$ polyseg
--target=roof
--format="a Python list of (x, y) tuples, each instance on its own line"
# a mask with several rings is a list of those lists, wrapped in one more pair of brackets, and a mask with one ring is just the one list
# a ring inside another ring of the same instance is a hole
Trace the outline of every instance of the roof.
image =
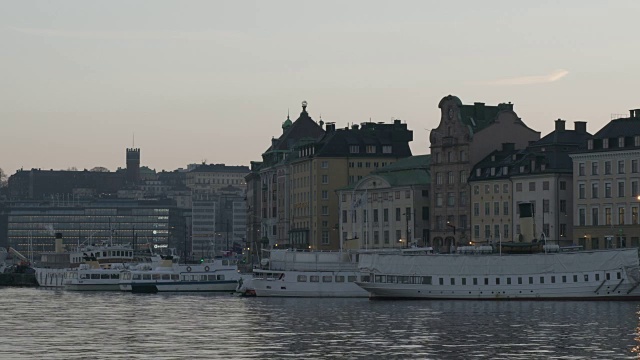
[(429, 185), (431, 182), (431, 177), (429, 167), (431, 155), (419, 155), (401, 159), (392, 164), (388, 165), (373, 172), (358, 182), (337, 190), (346, 190), (355, 188), (357, 184), (365, 180), (374, 177), (378, 177), (384, 179), (392, 187), (398, 186)]
[[(395, 158), (411, 156), (411, 150), (409, 144), (413, 139), (413, 132), (407, 129), (407, 124), (396, 119), (393, 123), (374, 123), (372, 122), (362, 123), (361, 126), (355, 125), (350, 128), (338, 129), (327, 131), (324, 137), (315, 144), (316, 151), (314, 156), (323, 157), (342, 157), (347, 156), (355, 158), (360, 157), (388, 157)], [(370, 153), (366, 151), (366, 145), (376, 145), (375, 153)], [(358, 153), (353, 153), (349, 150), (352, 145), (356, 145), (360, 146)], [(391, 153), (384, 153), (383, 148), (386, 144), (391, 146)]]
[(431, 155), (429, 154), (427, 155), (420, 155), (412, 156), (405, 158), (399, 160), (375, 171), (374, 173), (383, 173), (397, 171), (401, 170), (416, 169), (427, 169), (428, 171), (430, 165)]
[(248, 173), (250, 170), (248, 166), (228, 166), (224, 164), (201, 164), (194, 169), (188, 172), (215, 172), (238, 173)]
[(616, 119), (611, 121), (600, 130), (594, 135), (594, 139), (615, 138), (623, 136), (629, 136), (640, 135), (640, 115), (635, 117), (626, 118), (622, 118)]

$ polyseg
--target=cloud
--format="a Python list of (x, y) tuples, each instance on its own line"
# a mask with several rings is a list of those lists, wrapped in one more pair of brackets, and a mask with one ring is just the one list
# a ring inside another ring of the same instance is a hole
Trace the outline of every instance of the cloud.
[(558, 81), (570, 73), (566, 70), (559, 69), (552, 72), (552, 73), (545, 75), (524, 76), (520, 77), (508, 78), (491, 81), (486, 84), (490, 85), (525, 85), (534, 84), (549, 83)]

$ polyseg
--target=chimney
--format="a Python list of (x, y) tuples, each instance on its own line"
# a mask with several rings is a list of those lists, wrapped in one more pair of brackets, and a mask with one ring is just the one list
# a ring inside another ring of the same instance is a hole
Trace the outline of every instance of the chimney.
[(640, 109), (633, 109), (631, 110), (630, 111), (630, 118), (640, 118)]
[(584, 121), (575, 121), (574, 124), (574, 128), (576, 132), (581, 133), (587, 133), (587, 127), (586, 129), (587, 123)]
[(359, 125), (357, 124), (353, 124), (351, 128), (354, 130), (358, 130), (359, 129)]
[(57, 253), (61, 253), (64, 251), (63, 244), (63, 240), (62, 233), (58, 232), (56, 233), (55, 234), (55, 252)]
[(565, 121), (561, 119), (557, 119), (555, 122), (555, 130), (558, 131), (564, 131), (565, 129)]
[(334, 132), (335, 130), (335, 123), (326, 123), (326, 132), (329, 133)]

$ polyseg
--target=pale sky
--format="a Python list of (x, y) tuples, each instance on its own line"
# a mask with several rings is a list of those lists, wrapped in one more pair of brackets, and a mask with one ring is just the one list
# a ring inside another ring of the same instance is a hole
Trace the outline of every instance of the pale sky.
[(260, 160), (272, 136), (279, 136), (289, 108), (294, 121), (305, 99), (311, 116), (343, 127), (352, 122), (404, 120), (414, 132), (413, 154), (428, 154), (428, 129), (436, 127), (439, 120), (438, 100), (451, 93), (467, 104), (513, 102), (515, 111), (530, 127), (545, 134), (552, 131), (555, 118), (566, 119), (571, 130), (573, 121), (586, 120), (592, 133), (604, 126), (614, 114), (628, 114), (629, 109), (640, 108), (640, 1), (352, 1), (157, 1), (0, 1), (0, 166), (9, 176), (20, 168), (64, 169), (103, 166), (112, 170), (125, 166), (125, 148), (130, 146), (135, 132), (135, 146), (141, 148), (142, 164), (158, 170), (172, 170), (199, 161), (247, 166), (251, 160)]

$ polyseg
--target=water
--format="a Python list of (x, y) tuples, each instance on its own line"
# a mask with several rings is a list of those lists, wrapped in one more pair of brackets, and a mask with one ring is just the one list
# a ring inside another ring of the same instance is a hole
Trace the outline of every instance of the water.
[(639, 302), (571, 302), (415, 301), (370, 301), (366, 299), (322, 299), (240, 298), (228, 295), (172, 294), (139, 295), (126, 293), (79, 293), (28, 288), (0, 288), (0, 359), (195, 359), (311, 359), (315, 358), (356, 359), (466, 359), (481, 358), (504, 359), (636, 359), (640, 348)]

